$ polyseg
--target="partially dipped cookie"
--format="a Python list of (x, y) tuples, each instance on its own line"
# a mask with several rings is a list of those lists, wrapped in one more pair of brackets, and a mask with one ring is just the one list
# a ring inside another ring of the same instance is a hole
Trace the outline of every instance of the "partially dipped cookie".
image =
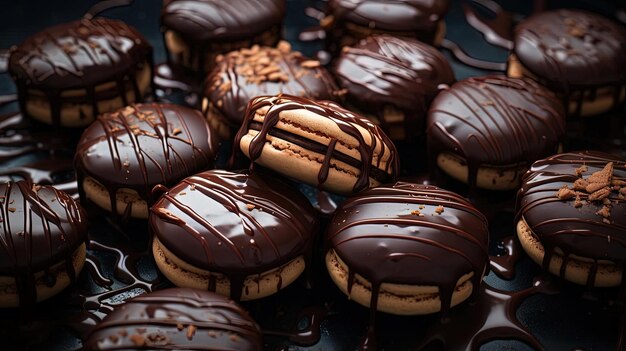
[(212, 167), (216, 154), (218, 145), (216, 136), (199, 111), (182, 106), (170, 104), (149, 103), (131, 105), (116, 111), (102, 115), (84, 131), (78, 145), (74, 161), (82, 199), (88, 199), (95, 204), (119, 217), (148, 218), (148, 207), (156, 200), (151, 191), (156, 185), (172, 186), (184, 178), (195, 173)]
[(8, 69), (16, 84), (22, 113), (44, 123), (67, 127), (86, 127), (101, 113), (109, 112), (134, 102), (141, 102), (150, 89), (152, 78), (152, 48), (148, 41), (132, 27), (118, 20), (97, 18), (93, 19), (83, 19), (51, 27), (30, 37), (11, 50)]
[(530, 79), (517, 79), (495, 75), (491, 76), (469, 78), (458, 82), (448, 89), (440, 93), (431, 105), (428, 115), (427, 141), (431, 163), (431, 172), (440, 169), (451, 177), (469, 185), (470, 189), (479, 188), (493, 190), (511, 190), (519, 188), (521, 177), (533, 162), (556, 152), (565, 134), (565, 112), (560, 102), (552, 92)]
[(399, 182), (370, 189), (348, 199), (337, 209), (327, 231), (328, 249), (325, 258), (327, 268), (332, 279), (349, 298), (371, 309), (399, 315), (413, 315), (445, 312), (478, 292), (488, 261), (488, 224), (484, 216), (470, 203), (459, 195), (436, 187), (409, 183)]
[(312, 242), (317, 232), (317, 223), (312, 206), (304, 196), (274, 174), (252, 173), (235, 173), (212, 169), (187, 178), (164, 194), (151, 209), (150, 228), (153, 235), (153, 253), (157, 266), (169, 280), (178, 286), (214, 291), (237, 300), (253, 300), (273, 294), (292, 283), (310, 263), (309, 259)]
[(398, 169), (397, 150), (392, 142), (379, 127), (372, 122), (329, 101), (316, 101), (304, 98), (282, 94), (275, 96), (261, 96), (250, 101), (247, 108), (244, 121), (235, 139), (235, 145), (252, 161), (285, 175), (332, 192), (343, 194), (351, 194), (370, 187), (395, 180)]
[(45, 300), (59, 293), (73, 282), (84, 266), (86, 255), (87, 228), (86, 217), (81, 206), (67, 194), (52, 187), (35, 185), (25, 181), (0, 183), (0, 225), (2, 229), (0, 243), (0, 308), (26, 306)]
[(517, 201), (517, 235), (522, 246), (532, 259), (546, 270), (567, 280), (578, 284), (597, 287), (620, 286), (626, 262), (626, 161), (602, 152), (583, 151), (559, 154), (535, 162), (525, 176)]
[(90, 351), (103, 350), (229, 350), (252, 351), (262, 350), (262, 335), (258, 326), (244, 309), (229, 299), (211, 292), (180, 288), (174, 288), (149, 293), (135, 297), (118, 306), (99, 323), (92, 328), (84, 344), (84, 350)]

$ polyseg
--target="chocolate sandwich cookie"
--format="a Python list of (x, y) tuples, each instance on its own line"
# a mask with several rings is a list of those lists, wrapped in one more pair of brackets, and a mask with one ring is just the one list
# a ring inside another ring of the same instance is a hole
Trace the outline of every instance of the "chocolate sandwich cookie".
[(84, 351), (109, 350), (223, 350), (262, 351), (262, 335), (257, 324), (251, 318), (248, 313), (233, 301), (211, 292), (179, 288), (174, 288), (154, 292), (135, 297), (118, 306), (99, 323), (94, 326), (85, 342)]
[(297, 51), (292, 51), (289, 43), (282, 41), (275, 47), (261, 47), (256, 45), (249, 49), (243, 49), (231, 52), (217, 59), (217, 66), (207, 78), (202, 109), (212, 127), (225, 139), (232, 139), (240, 127), (244, 117), (245, 109), (249, 100), (257, 96), (283, 93), (315, 99), (334, 100), (338, 97), (338, 89), (332, 77), (319, 61), (307, 58)]
[(586, 116), (598, 114), (609, 110), (624, 101), (626, 94), (626, 67), (623, 62), (626, 55), (626, 27), (612, 20), (586, 11), (563, 9), (538, 13), (521, 22), (515, 29), (514, 49), (509, 59), (508, 75), (514, 77), (526, 76), (537, 80), (562, 96), (569, 114)]
[(371, 309), (399, 315), (429, 314), (441, 311), (444, 315), (449, 309), (477, 293), (488, 263), (488, 226), (486, 218), (461, 196), (437, 187), (399, 182), (394, 184), (370, 189), (346, 200), (337, 210), (329, 225), (327, 235), (329, 249), (326, 254), (326, 265), (332, 279), (349, 298)]
[(445, 36), (445, 23), (444, 18), (449, 6), (448, 0), (329, 0), (326, 15), (320, 22), (321, 26), (327, 30), (327, 40), (329, 49), (333, 52), (337, 52), (344, 46), (351, 46), (363, 39), (373, 34), (389, 34), (394, 36), (409, 37), (431, 44), (438, 45)]
[(83, 209), (69, 195), (50, 186), (40, 186), (23, 181), (0, 183), (0, 226), (3, 230), (0, 241), (0, 308), (26, 306), (45, 300), (59, 293), (73, 282), (84, 266), (86, 255), (87, 225)]
[(237, 300), (253, 300), (273, 294), (292, 283), (310, 263), (311, 246), (317, 231), (317, 223), (312, 206), (304, 196), (274, 174), (262, 174), (258, 172), (251, 174), (212, 170), (187, 178), (164, 194), (150, 210), (150, 228), (153, 235), (153, 253), (157, 266), (165, 276), (177, 286), (215, 291)]
[(430, 103), (443, 85), (452, 85), (455, 80), (454, 74), (447, 60), (436, 48), (409, 38), (398, 38), (387, 35), (375, 35), (361, 41), (353, 47), (344, 47), (339, 58), (335, 61), (333, 70), (341, 87), (347, 90), (347, 102), (363, 115), (381, 125), (386, 133), (394, 140), (406, 140), (425, 134), (425, 117)]
[(262, 96), (250, 101), (246, 110), (245, 119), (235, 139), (234, 145), (254, 162), (311, 185), (316, 185), (322, 189), (342, 194), (350, 194), (383, 183), (394, 181), (398, 170), (398, 160), (395, 146), (379, 127), (366, 119), (329, 101), (315, 101), (304, 98), (281, 94), (277, 96)]
[(524, 176), (523, 185), (518, 194), (517, 220), (517, 235), (524, 249), (535, 262), (542, 265), (545, 270), (577, 284), (600, 287), (620, 286), (626, 264), (626, 162), (614, 156), (599, 152), (584, 151), (560, 154), (535, 162), (528, 173)]
[(523, 174), (533, 162), (556, 152), (565, 131), (565, 112), (560, 102), (553, 93), (530, 79), (516, 79), (503, 76), (488, 76), (466, 79), (457, 83), (447, 90), (440, 93), (431, 105), (427, 120), (427, 140), (431, 162), (431, 171), (439, 168), (452, 177), (469, 185), (471, 190), (476, 187), (493, 190), (510, 190), (518, 188)]
[(82, 199), (88, 199), (101, 208), (125, 218), (148, 218), (148, 207), (156, 200), (151, 191), (156, 185), (172, 186), (187, 176), (212, 167), (216, 154), (218, 145), (216, 136), (200, 112), (183, 106), (168, 104), (152, 103), (148, 104), (134, 104), (113, 112), (101, 115), (95, 122), (84, 131), (78, 144), (74, 162), (77, 173), (80, 194)]
[(145, 95), (151, 90), (152, 74), (152, 48), (146, 39), (133, 28), (121, 21), (103, 18), (94, 18), (75, 21), (51, 27), (30, 37), (11, 50), (8, 69), (17, 86), (21, 111), (31, 117), (44, 123), (67, 127), (83, 127), (88, 125), (101, 113), (109, 112), (133, 102), (142, 101)]
[(164, 34), (164, 41), (169, 53), (169, 60), (173, 61), (200, 72), (210, 72), (214, 66), (216, 57), (231, 51), (249, 47), (255, 44), (270, 46), (276, 45), (281, 36), (281, 28), (286, 6), (285, 0), (166, 0), (164, 4), (161, 16), (162, 30)]

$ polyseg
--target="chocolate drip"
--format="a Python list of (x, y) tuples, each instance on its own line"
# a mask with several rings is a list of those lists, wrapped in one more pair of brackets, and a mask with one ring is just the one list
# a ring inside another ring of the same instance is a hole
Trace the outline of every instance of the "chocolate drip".
[(463, 3), (463, 9), (466, 19), (471, 26), (483, 34), (486, 41), (489, 43), (503, 48), (509, 50), (513, 49), (514, 45), (512, 40), (513, 18), (512, 13), (506, 11), (496, 2), (489, 0), (473, 0), (473, 2), (482, 6), (490, 10), (495, 15), (494, 19), (488, 20), (479, 16), (468, 3)]
[[(348, 293), (355, 282), (355, 274), (359, 274), (372, 284), (370, 307), (372, 324), (376, 310), (379, 288), (382, 283), (392, 283), (423, 286), (435, 286), (439, 288), (442, 315), (447, 315), (450, 307), (452, 295), (460, 278), (465, 274), (472, 273), (473, 294), (475, 298), (488, 262), (487, 245), (488, 237), (487, 220), (471, 204), (458, 195), (436, 187), (399, 182), (392, 186), (384, 186), (370, 189), (345, 201), (335, 213), (328, 230), (328, 239), (334, 252), (348, 266)], [(440, 206), (444, 212), (437, 212)], [(444, 266), (439, 262), (448, 262)]]
[[(246, 110), (246, 114), (243, 124), (235, 138), (234, 145), (235, 150), (239, 147), (242, 137), (247, 133), (253, 122), (257, 110), (267, 107), (269, 108), (262, 121), (262, 128), (250, 143), (248, 154), (253, 163), (260, 157), (268, 135), (278, 122), (280, 113), (284, 111), (305, 110), (318, 114), (322, 118), (327, 119), (335, 123), (340, 130), (358, 141), (356, 147), (360, 156), (360, 162), (358, 178), (353, 187), (353, 191), (357, 192), (369, 187), (370, 170), (372, 166), (390, 175), (394, 180), (398, 169), (397, 152), (390, 139), (375, 125), (363, 118), (328, 101), (321, 101), (317, 102), (304, 98), (282, 94), (275, 97), (269, 96), (258, 97), (250, 101)], [(374, 150), (378, 150), (378, 156), (376, 162), (374, 158)], [(383, 163), (383, 155), (389, 155), (387, 160)], [(230, 163), (233, 164), (236, 152), (234, 152)], [(366, 142), (366, 135), (371, 142)], [(378, 146), (378, 140), (382, 141)]]
[(78, 185), (82, 192), (83, 180), (87, 177), (93, 178), (105, 187), (109, 192), (113, 216), (118, 216), (116, 195), (118, 190), (126, 188), (136, 191), (149, 205), (155, 201), (151, 190), (158, 184), (170, 186), (187, 176), (212, 166), (217, 148), (217, 140), (215, 134), (198, 111), (177, 105), (152, 103), (132, 105), (118, 111), (102, 115), (84, 132), (77, 148), (75, 162), (78, 178)]
[(499, 256), (490, 256), (490, 265), (491, 271), (503, 279), (512, 280), (515, 276), (516, 271), (515, 266), (523, 256), (523, 249), (515, 237), (514, 236), (503, 238), (502, 245), (506, 251), (506, 254)]
[(441, 43), (441, 47), (446, 49), (450, 51), (457, 60), (469, 66), (481, 69), (504, 72), (507, 68), (507, 64), (477, 59), (468, 55), (458, 44), (448, 39), (444, 39)]
[(4, 230), (0, 242), (0, 275), (14, 277), (21, 306), (34, 305), (37, 300), (36, 281), (35, 274), (56, 264), (65, 262), (65, 269), (72, 282), (75, 280), (75, 273), (72, 265), (73, 253), (87, 238), (86, 218), (81, 207), (66, 194), (48, 186), (37, 186), (25, 181), (0, 183), (0, 224)]
[(328, 313), (328, 309), (316, 306), (306, 307), (301, 311), (296, 319), (296, 324), (293, 326), (291, 331), (271, 330), (263, 329), (263, 336), (275, 336), (287, 338), (290, 341), (299, 345), (306, 346), (311, 346), (316, 344), (320, 339), (320, 332), (321, 324)]
[(439, 95), (431, 106), (428, 118), (428, 139), (430, 163), (431, 170), (436, 170), (436, 157), (443, 152), (462, 157), (468, 168), (468, 183), (471, 190), (475, 188), (478, 169), (482, 166), (500, 167), (527, 166), (533, 162), (554, 152), (565, 133), (565, 116), (562, 106), (552, 93), (531, 80), (507, 78), (503, 75), (464, 79)]
[(86, 19), (91, 19), (96, 16), (103, 12), (113, 8), (127, 6), (131, 5), (135, 0), (101, 0), (95, 4), (87, 11), (83, 17)]
[[(312, 208), (306, 199), (298, 192), (272, 174), (261, 177), (259, 173), (249, 174), (213, 170), (201, 173), (186, 179), (171, 189), (151, 209), (150, 228), (161, 243), (179, 258), (198, 268), (212, 272), (226, 275), (230, 281), (231, 297), (237, 300), (241, 298), (245, 277), (257, 275), (285, 264), (301, 255), (306, 260), (313, 241), (317, 224)], [(214, 291), (216, 281), (210, 275), (208, 288)], [(279, 280), (277, 288), (283, 287)], [(310, 262), (305, 262), (307, 270)]]
[[(333, 69), (342, 88), (347, 89), (348, 102), (365, 111), (376, 116), (386, 133), (390, 134), (390, 127), (403, 128), (406, 137), (423, 134), (427, 109), (431, 101), (439, 91), (441, 85), (452, 85), (455, 80), (452, 70), (444, 56), (431, 46), (408, 38), (398, 38), (388, 35), (378, 35), (369, 37), (353, 47), (344, 47), (340, 57), (334, 64)], [(404, 116), (398, 121), (387, 121), (385, 115), (389, 106), (396, 109)]]

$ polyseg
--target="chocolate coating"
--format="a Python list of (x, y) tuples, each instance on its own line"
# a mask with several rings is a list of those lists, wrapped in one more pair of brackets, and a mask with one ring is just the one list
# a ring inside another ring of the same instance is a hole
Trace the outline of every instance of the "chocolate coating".
[[(204, 95), (208, 97), (209, 101), (235, 130), (239, 128), (244, 118), (245, 110), (249, 100), (257, 96), (283, 93), (315, 99), (330, 100), (335, 100), (338, 88), (329, 72), (315, 60), (310, 59), (304, 56), (299, 52), (289, 50), (287, 45), (279, 45), (278, 48), (262, 47), (255, 47), (231, 52), (218, 61), (216, 67), (208, 77)], [(261, 74), (263, 71), (272, 72), (266, 75)]]
[[(341, 87), (347, 90), (348, 101), (363, 111), (374, 114), (379, 120), (386, 131), (391, 124), (404, 124), (407, 136), (423, 134), (425, 117), (429, 104), (439, 91), (439, 85), (443, 84), (452, 85), (455, 80), (451, 67), (443, 55), (433, 47), (410, 38), (398, 38), (388, 35), (378, 35), (369, 37), (353, 47), (344, 47), (340, 57), (335, 61), (333, 70)], [(404, 121), (386, 123), (384, 117), (386, 106), (393, 106), (404, 113)]]
[(87, 240), (87, 228), (86, 217), (81, 206), (65, 193), (50, 186), (36, 186), (24, 181), (0, 183), (0, 225), (3, 230), (0, 242), (0, 276), (15, 277), (21, 306), (34, 304), (37, 298), (35, 278), (33, 274), (50, 268), (54, 265), (65, 262), (66, 271), (72, 281), (76, 278), (72, 263), (72, 256), (75, 250)]
[(262, 175), (260, 171), (251, 174), (214, 170), (210, 170), (187, 178), (172, 188), (155, 203), (151, 210), (149, 222), (151, 230), (165, 247), (182, 260), (198, 268), (227, 275), (231, 284), (231, 297), (237, 298), (241, 295), (244, 279), (249, 275), (262, 273), (282, 265), (302, 255), (307, 259), (318, 224), (312, 206), (303, 195), (273, 174)]
[(611, 202), (610, 223), (605, 222), (602, 216), (596, 214), (603, 206), (602, 202), (587, 201), (579, 208), (574, 207), (574, 200), (561, 200), (555, 195), (564, 184), (570, 187), (579, 178), (575, 170), (584, 164), (589, 168), (583, 175), (585, 177), (605, 167), (608, 162), (614, 162), (613, 179), (626, 179), (626, 162), (614, 156), (599, 152), (585, 151), (560, 154), (535, 162), (524, 177), (522, 187), (518, 193), (517, 220), (523, 219), (545, 248), (544, 267), (550, 262), (554, 248), (559, 247), (567, 257), (571, 254), (596, 260), (609, 260), (622, 265), (626, 264), (626, 199), (613, 190), (608, 197)]
[(187, 39), (194, 42), (203, 42), (213, 40), (245, 39), (269, 29), (281, 23), (284, 15), (286, 6), (284, 0), (170, 0), (165, 3), (161, 16), (162, 24), (166, 27), (180, 33)]
[(149, 204), (153, 203), (152, 189), (157, 185), (171, 186), (185, 177), (211, 167), (215, 158), (218, 144), (215, 134), (199, 111), (178, 105), (152, 103), (148, 104), (134, 104), (114, 112), (101, 115), (96, 121), (85, 130), (78, 144), (74, 162), (81, 186), (83, 177), (90, 177), (96, 180), (109, 190), (115, 214), (115, 195), (118, 189), (127, 188), (134, 190)]
[(437, 96), (431, 105), (427, 121), (427, 136), (429, 150), (434, 159), (440, 152), (446, 152), (463, 157), (468, 165), (470, 186), (475, 185), (478, 168), (487, 165), (492, 166), (527, 165), (554, 152), (565, 133), (565, 114), (562, 104), (550, 91), (530, 79), (516, 79), (503, 76), (488, 76), (462, 80)]
[(84, 88), (111, 81), (118, 81), (130, 76), (134, 82), (134, 72), (142, 63), (151, 62), (152, 48), (148, 42), (138, 31), (121, 21), (103, 18), (83, 19), (51, 27), (28, 38), (12, 50), (9, 61), (9, 72), (19, 85), (46, 91)]
[[(371, 308), (375, 310), (378, 289), (383, 282), (412, 285), (438, 287), (444, 315), (449, 308), (452, 295), (458, 281), (463, 275), (472, 272), (473, 293), (477, 292), (488, 262), (488, 226), (486, 218), (470, 203), (459, 195), (436, 187), (402, 182), (370, 189), (346, 200), (337, 210), (328, 228), (329, 245), (347, 266), (349, 270), (348, 291), (354, 282), (356, 272), (372, 283), (372, 297)], [(436, 208), (443, 205), (443, 212), (437, 214)]]
[(262, 350), (262, 336), (258, 326), (241, 307), (234, 302), (214, 293), (182, 288), (174, 288), (154, 292), (132, 298), (119, 306), (92, 329), (84, 345), (85, 350), (183, 350)]
[(563, 9), (538, 13), (521, 22), (515, 29), (515, 54), (523, 65), (547, 85), (557, 91), (568, 93), (572, 90), (615, 85), (624, 85), (626, 81), (626, 69), (623, 63), (626, 56), (626, 28), (606, 17), (580, 10), (569, 10)]

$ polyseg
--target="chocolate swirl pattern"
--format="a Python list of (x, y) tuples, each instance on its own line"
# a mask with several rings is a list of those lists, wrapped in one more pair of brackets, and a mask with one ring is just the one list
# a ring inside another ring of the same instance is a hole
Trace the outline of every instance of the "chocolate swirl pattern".
[(86, 217), (81, 207), (68, 195), (50, 186), (38, 186), (25, 181), (0, 183), (0, 224), (2, 231), (0, 238), (0, 276), (14, 277), (21, 306), (32, 305), (37, 301), (37, 282), (34, 274), (44, 271), (43, 281), (51, 285), (56, 285), (54, 272), (45, 272), (52, 266), (59, 263), (65, 263), (63, 267), (72, 282), (77, 278), (72, 261), (73, 252), (87, 240), (87, 230)]
[(213, 166), (218, 144), (214, 133), (210, 128), (199, 111), (177, 105), (151, 103), (153, 104), (135, 104), (115, 112), (102, 115), (84, 132), (78, 145), (74, 163), (77, 170), (79, 188), (83, 199), (82, 184), (85, 177), (91, 177), (105, 187), (110, 193), (113, 214), (117, 215), (116, 196), (118, 189), (127, 188), (135, 191), (151, 205), (153, 201), (152, 189), (157, 185), (171, 186), (185, 177)]
[[(231, 298), (240, 299), (245, 277), (259, 274), (287, 263), (299, 256), (303, 256), (308, 270), (310, 251), (317, 226), (313, 208), (304, 196), (271, 173), (263, 177), (257, 172), (250, 174), (210, 170), (185, 179), (170, 190), (151, 209), (150, 226), (153, 233), (168, 250), (198, 268), (226, 275), (230, 281)], [(208, 290), (215, 290), (216, 277), (210, 275)]]
[(355, 282), (355, 274), (359, 274), (372, 284), (370, 307), (372, 314), (376, 311), (379, 290), (382, 283), (391, 283), (438, 287), (441, 301), (441, 311), (445, 315), (449, 310), (453, 293), (460, 278), (467, 273), (473, 273), (471, 279), (474, 297), (480, 292), (479, 288), (488, 263), (488, 226), (486, 218), (466, 200), (460, 196), (436, 187), (399, 182), (392, 185), (372, 188), (346, 200), (336, 212), (328, 229), (329, 246), (349, 268), (348, 291)]
[[(437, 93), (441, 84), (451, 85), (455, 80), (451, 67), (441, 53), (429, 45), (407, 38), (398, 38), (388, 35), (379, 35), (369, 37), (353, 47), (345, 47), (339, 59), (335, 62), (333, 70), (337, 76), (339, 84), (348, 91), (348, 101), (362, 110), (375, 115), (387, 133), (391, 124), (403, 124), (407, 134), (412, 135), (422, 134), (425, 116), (430, 103)], [(404, 113), (403, 119), (387, 122), (384, 117), (387, 106), (393, 106)]]
[(479, 166), (492, 166), (529, 165), (536, 160), (555, 152), (565, 133), (565, 118), (563, 106), (550, 91), (529, 79), (516, 79), (503, 76), (488, 76), (466, 79), (457, 83), (447, 90), (440, 93), (434, 101), (429, 111), (427, 136), (429, 149), (431, 153), (431, 169), (435, 169), (434, 160), (439, 153), (444, 152), (463, 157), (468, 167), (468, 185), (475, 186)]
[(232, 301), (213, 293), (188, 289), (175, 288), (158, 291), (132, 298), (117, 308), (93, 328), (85, 344), (85, 350), (149, 349), (154, 350), (188, 349), (199, 350), (261, 350), (261, 332), (256, 324), (241, 307)]

